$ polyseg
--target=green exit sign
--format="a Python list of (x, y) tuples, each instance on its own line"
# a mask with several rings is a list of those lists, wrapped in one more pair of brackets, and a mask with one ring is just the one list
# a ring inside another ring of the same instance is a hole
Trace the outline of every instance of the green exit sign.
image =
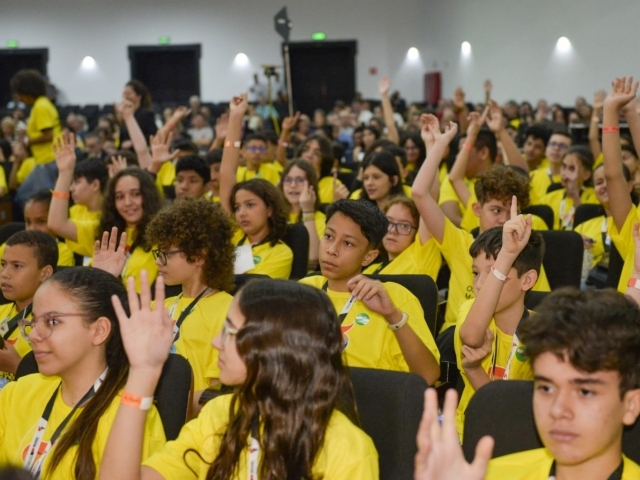
[(324, 41), (326, 38), (326, 33), (324, 32), (314, 32), (312, 35), (312, 40), (317, 41)]
[(18, 48), (18, 41), (16, 40), (7, 40), (6, 46), (9, 48)]
[(170, 37), (168, 36), (161, 36), (163, 37), (159, 37), (159, 44), (164, 45), (169, 44), (170, 42)]

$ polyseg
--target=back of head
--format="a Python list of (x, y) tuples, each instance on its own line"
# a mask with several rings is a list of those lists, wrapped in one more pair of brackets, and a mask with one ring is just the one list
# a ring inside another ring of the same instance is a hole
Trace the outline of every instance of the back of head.
[(57, 266), (59, 253), (56, 241), (50, 234), (37, 230), (26, 230), (14, 233), (6, 242), (7, 247), (18, 245), (23, 245), (32, 249), (33, 253), (37, 260), (39, 270), (50, 265), (54, 270)]
[(46, 81), (39, 71), (32, 69), (19, 70), (11, 79), (10, 84), (11, 89), (14, 94), (31, 96), (35, 99), (41, 96), (46, 96)]
[(545, 148), (549, 140), (551, 133), (549, 129), (544, 127), (540, 125), (531, 125), (526, 131), (525, 135), (525, 139), (530, 137), (534, 139), (538, 140), (543, 141)]
[(489, 130), (481, 129), (478, 134), (478, 135), (474, 144), (474, 148), (479, 151), (485, 147), (488, 149), (489, 158), (492, 163), (495, 162), (496, 157), (498, 152), (497, 145), (497, 141), (494, 133)]
[[(530, 270), (535, 270), (538, 275), (540, 271), (545, 248), (544, 239), (541, 233), (533, 230), (527, 244), (517, 257), (513, 264), (513, 268), (515, 268), (519, 277)], [(469, 252), (472, 258), (476, 258), (483, 253), (487, 259), (496, 259), (502, 247), (503, 226), (491, 228), (478, 235), (470, 247)]]
[(195, 143), (190, 140), (186, 139), (178, 139), (172, 142), (171, 148), (173, 152), (177, 150), (184, 153), (189, 154), (198, 155), (199, 151), (198, 147)]
[(378, 248), (388, 229), (388, 220), (382, 211), (374, 204), (365, 200), (357, 200), (341, 199), (329, 205), (326, 211), (326, 222), (328, 223), (332, 216), (338, 212), (349, 218), (360, 227), (362, 233), (368, 241), (371, 248)]
[(571, 287), (553, 291), (536, 309), (536, 315), (523, 325), (521, 338), (526, 348), (526, 352), (532, 362), (543, 353), (552, 353), (562, 360), (567, 359), (576, 369), (590, 373), (602, 370), (616, 371), (620, 372), (620, 392), (622, 397), (628, 390), (640, 388), (640, 310), (633, 300), (613, 290), (600, 290), (580, 291)]
[(517, 198), (519, 209), (525, 209), (529, 204), (529, 182), (527, 177), (520, 174), (512, 168), (499, 164), (495, 164), (488, 170), (479, 175), (474, 188), (478, 202), (482, 205), (493, 199), (509, 205), (514, 194)]
[(98, 159), (90, 158), (78, 162), (74, 168), (73, 176), (74, 180), (84, 177), (88, 183), (92, 183), (93, 181), (98, 180), (100, 185), (100, 191), (104, 192), (109, 179), (109, 174), (108, 169), (104, 162)]
[(210, 169), (202, 158), (196, 155), (188, 155), (179, 159), (176, 164), (175, 171), (176, 177), (181, 172), (190, 170), (195, 172), (203, 179), (203, 183), (208, 183), (211, 179)]
[(204, 159), (208, 166), (211, 167), (211, 165), (217, 164), (221, 164), (223, 151), (220, 147), (216, 149), (210, 151), (206, 154)]

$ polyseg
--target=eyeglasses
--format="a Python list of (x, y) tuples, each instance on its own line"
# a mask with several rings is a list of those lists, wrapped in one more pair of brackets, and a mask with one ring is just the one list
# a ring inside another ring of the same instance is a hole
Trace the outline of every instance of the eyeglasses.
[(239, 329), (232, 327), (228, 324), (228, 321), (224, 322), (223, 327), (221, 333), (221, 340), (223, 344), (227, 341), (229, 337), (237, 335), (239, 331)]
[(252, 153), (264, 153), (266, 150), (266, 148), (262, 147), (247, 147), (247, 150)]
[(395, 228), (396, 233), (403, 236), (407, 236), (411, 234), (417, 228), (409, 224), (403, 223), (398, 223), (389, 221), (388, 232), (392, 232)]
[(181, 250), (177, 249), (165, 252), (158, 249), (153, 249), (152, 252), (154, 259), (158, 260), (159, 259), (161, 264), (166, 267), (168, 259), (170, 255), (182, 252)]
[(553, 142), (550, 142), (548, 145), (549, 148), (556, 148), (562, 151), (568, 150), (569, 146), (565, 144)]
[(284, 184), (288, 185), (292, 184), (299, 185), (303, 185), (307, 180), (303, 177), (297, 176), (299, 177), (291, 177), (285, 176), (282, 180)]
[(94, 318), (88, 315), (80, 313), (62, 313), (50, 312), (30, 319), (21, 319), (17, 321), (22, 335), (27, 340), (34, 328), (42, 339), (46, 339), (50, 337), (55, 326), (59, 324), (59, 318), (77, 316), (77, 317)]

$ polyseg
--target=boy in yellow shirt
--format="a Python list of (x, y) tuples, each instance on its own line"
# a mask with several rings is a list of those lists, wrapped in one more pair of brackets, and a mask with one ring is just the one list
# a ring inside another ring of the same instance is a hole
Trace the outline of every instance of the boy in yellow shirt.
[(7, 240), (1, 262), (0, 279), (0, 286), (4, 297), (12, 303), (0, 306), (0, 334), (3, 340), (3, 345), (0, 349), (0, 389), (10, 381), (14, 379), (14, 375), (21, 360), (31, 349), (30, 345), (20, 333), (17, 322), (23, 318), (30, 318), (33, 296), (40, 285), (52, 275), (58, 260), (58, 250), (55, 239), (50, 235), (38, 230), (16, 232)]
[(541, 204), (543, 196), (547, 194), (547, 189), (553, 184), (559, 184), (561, 180), (560, 172), (561, 174), (562, 159), (572, 144), (572, 139), (570, 135), (563, 131), (557, 131), (552, 134), (547, 144), (545, 153), (548, 161), (546, 166), (541, 166), (530, 172), (531, 184), (531, 191), (530, 196), (532, 204)]
[(378, 248), (388, 228), (388, 219), (373, 203), (363, 200), (339, 200), (328, 207), (326, 214), (327, 222), (324, 237), (320, 240), (319, 259), (322, 275), (304, 278), (300, 282), (325, 290), (340, 315), (344, 340), (344, 352), (348, 365), (399, 371), (410, 371), (420, 375), (432, 386), (439, 377), (439, 355), (436, 345), (424, 319), (424, 314), (417, 298), (402, 286), (391, 282), (382, 283), (371, 279), (361, 274), (362, 269), (374, 261), (379, 252)]
[(531, 216), (518, 215), (518, 208), (515, 195), (512, 200), (510, 219), (501, 227), (494, 227), (479, 235), (470, 248), (470, 253), (473, 258), (474, 290), (476, 298), (465, 303), (461, 308), (454, 336), (454, 342), (458, 366), (464, 382), (464, 388), (457, 411), (457, 431), (462, 440), (465, 411), (470, 400), (477, 389), (493, 380), (532, 379), (530, 366), (522, 352), (522, 346), (518, 338), (520, 330), (531, 314), (524, 305), (525, 295), (537, 281), (544, 252), (544, 241), (540, 233), (531, 231)]
[(266, 156), (267, 150), (267, 140), (263, 135), (255, 134), (250, 134), (245, 137), (242, 142), (241, 156), (246, 165), (238, 167), (236, 174), (236, 179), (237, 183), (249, 180), (256, 177), (265, 179), (274, 185), (278, 184), (280, 180), (280, 174), (274, 163), (264, 163), (262, 159)]
[(210, 173), (210, 169), (204, 160), (198, 156), (194, 155), (189, 155), (179, 159), (175, 168), (176, 175), (175, 182), (175, 188), (176, 200), (183, 199), (188, 197), (193, 199), (204, 197), (206, 193), (206, 188), (211, 179)]
[(527, 480), (555, 478), (566, 480), (634, 480), (640, 478), (640, 467), (622, 453), (623, 428), (634, 424), (640, 412), (640, 377), (637, 370), (640, 359), (640, 311), (631, 299), (611, 290), (580, 292), (574, 289), (565, 289), (553, 293), (542, 303), (535, 316), (522, 327), (522, 339), (534, 372), (533, 414), (537, 430), (544, 447), (512, 454), (490, 460), (493, 444), (489, 436), (484, 438), (478, 444), (473, 464), (467, 464), (455, 436), (455, 390), (450, 390), (445, 401), (443, 427), (438, 426), (436, 392), (430, 389), (425, 396), (425, 412), (418, 433), (418, 450), (414, 480), (503, 480)]

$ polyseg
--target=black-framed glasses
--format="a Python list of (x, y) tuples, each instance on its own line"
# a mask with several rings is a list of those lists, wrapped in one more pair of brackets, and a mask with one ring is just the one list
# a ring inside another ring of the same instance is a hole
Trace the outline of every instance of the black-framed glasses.
[(152, 252), (154, 259), (158, 260), (159, 259), (161, 264), (165, 266), (167, 265), (168, 257), (171, 255), (182, 252), (180, 249), (176, 249), (165, 252), (161, 250), (157, 249), (153, 249)]
[(285, 176), (282, 180), (284, 184), (291, 185), (289, 184), (302, 185), (307, 181), (304, 177), (299, 176), (295, 177), (294, 177)]
[(561, 143), (554, 142), (550, 142), (548, 145), (548, 147), (553, 148), (551, 149), (556, 148), (562, 151), (565, 151), (569, 149), (569, 145), (568, 145)]
[(53, 332), (54, 327), (60, 323), (59, 318), (76, 316), (78, 317), (93, 318), (92, 316), (80, 313), (65, 313), (49, 312), (30, 319), (21, 319), (17, 321), (22, 335), (27, 340), (34, 328), (42, 339), (46, 339), (50, 337)]
[(389, 221), (388, 232), (392, 232), (394, 230), (398, 235), (407, 236), (411, 234), (417, 228), (412, 225), (404, 223), (398, 223)]

